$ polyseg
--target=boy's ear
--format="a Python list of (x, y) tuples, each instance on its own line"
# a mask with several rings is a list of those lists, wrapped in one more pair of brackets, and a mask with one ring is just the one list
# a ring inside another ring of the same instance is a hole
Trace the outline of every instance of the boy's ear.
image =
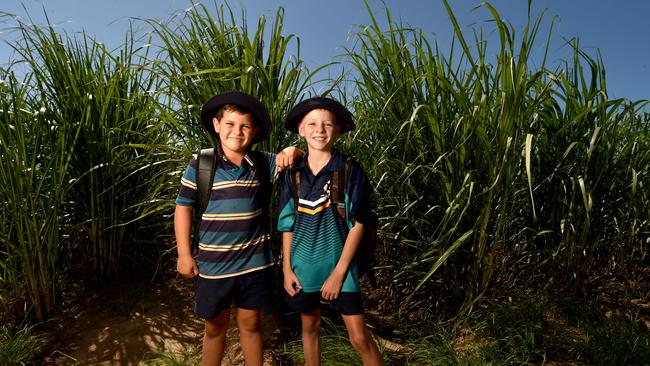
[(299, 136), (304, 137), (305, 137), (303, 129), (303, 125), (302, 120), (300, 123), (299, 121), (298, 128), (298, 132)]
[(218, 121), (217, 117), (213, 117), (212, 121), (214, 129), (217, 134), (219, 133), (219, 119)]

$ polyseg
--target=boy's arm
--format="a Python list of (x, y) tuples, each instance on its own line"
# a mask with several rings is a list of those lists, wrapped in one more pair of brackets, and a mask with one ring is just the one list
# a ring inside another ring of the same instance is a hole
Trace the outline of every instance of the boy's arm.
[(275, 163), (276, 161), (276, 172), (280, 172), (284, 169), (291, 167), (296, 159), (304, 155), (303, 151), (293, 146), (285, 148), (277, 153)]
[(192, 215), (192, 206), (176, 205), (174, 217), (174, 227), (177, 244), (178, 261), (177, 262), (177, 271), (182, 275), (188, 277), (194, 277), (198, 275), (199, 271), (191, 252), (191, 244), (190, 235), (192, 223), (191, 221)]
[(356, 253), (363, 235), (364, 225), (357, 221), (349, 231), (341, 255), (337, 264), (330, 275), (324, 283), (321, 289), (323, 299), (328, 300), (332, 300), (338, 298), (341, 288), (349, 267)]
[(292, 270), (291, 263), (291, 248), (293, 237), (293, 232), (282, 232), (282, 245), (283, 263), (282, 263), (284, 282), (284, 287), (287, 292), (290, 296), (294, 296), (296, 294), (300, 291), (302, 287), (296, 275)]

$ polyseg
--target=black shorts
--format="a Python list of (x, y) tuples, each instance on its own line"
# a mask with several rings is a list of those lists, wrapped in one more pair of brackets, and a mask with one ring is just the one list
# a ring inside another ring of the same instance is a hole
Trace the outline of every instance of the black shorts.
[(272, 283), (273, 276), (272, 267), (232, 277), (220, 279), (206, 279), (198, 276), (195, 285), (195, 301), (194, 312), (198, 317), (209, 320), (215, 318), (225, 309), (229, 308), (233, 300), (237, 307), (252, 310), (259, 310), (270, 307), (273, 292)]
[(323, 300), (320, 292), (311, 292), (307, 293), (301, 291), (292, 297), (285, 292), (285, 300), (288, 306), (294, 311), (302, 313), (309, 312), (319, 309), (321, 304), (328, 304), (332, 310), (344, 315), (358, 315), (363, 314), (362, 298), (360, 292), (340, 292), (337, 299), (329, 301)]

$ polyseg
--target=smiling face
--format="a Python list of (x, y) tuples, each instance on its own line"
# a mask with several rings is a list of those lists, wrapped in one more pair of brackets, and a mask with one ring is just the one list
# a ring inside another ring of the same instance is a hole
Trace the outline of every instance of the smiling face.
[(243, 112), (233, 109), (226, 108), (219, 113), (213, 120), (214, 129), (218, 133), (222, 148), (227, 157), (231, 154), (240, 156), (244, 156), (248, 149), (250, 147), (257, 132), (257, 128), (255, 124), (251, 113)]
[(340, 131), (340, 127), (333, 113), (325, 109), (313, 109), (303, 117), (298, 127), (300, 136), (305, 138), (307, 145), (310, 150), (325, 151), (330, 151)]

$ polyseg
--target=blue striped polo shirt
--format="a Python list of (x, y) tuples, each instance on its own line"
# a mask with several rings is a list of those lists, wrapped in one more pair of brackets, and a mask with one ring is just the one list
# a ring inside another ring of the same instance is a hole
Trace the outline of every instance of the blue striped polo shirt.
[[(200, 222), (199, 243), (197, 262), (200, 277), (214, 279), (231, 277), (259, 270), (273, 265), (273, 257), (270, 246), (270, 236), (267, 230), (267, 219), (263, 207), (266, 200), (262, 197), (260, 183), (256, 178), (255, 161), (247, 154), (239, 167), (229, 161), (218, 146), (220, 158), (216, 165), (214, 180), (206, 210)], [(193, 206), (196, 201), (196, 179), (197, 161), (194, 155), (181, 178), (181, 186), (176, 201), (176, 205)], [(268, 163), (271, 177), (275, 176), (275, 154), (265, 153)]]
[[(305, 164), (307, 156), (296, 162), (294, 169), (299, 169), (301, 178), (298, 207), (296, 212), (290, 178), (285, 176), (280, 197), (280, 210), (277, 227), (279, 231), (293, 232), (293, 239), (291, 249), (291, 268), (298, 278), (305, 292), (318, 292), (337, 264), (342, 252), (348, 232), (357, 220), (362, 223), (366, 222), (369, 207), (365, 197), (369, 197), (369, 182), (359, 164), (353, 159), (350, 164), (348, 185), (345, 193), (346, 223), (340, 216), (332, 203), (330, 191), (332, 171), (338, 171), (343, 175), (345, 158), (335, 149), (329, 163), (315, 176)], [(344, 280), (341, 291), (346, 292), (360, 292), (358, 268), (353, 260)]]

